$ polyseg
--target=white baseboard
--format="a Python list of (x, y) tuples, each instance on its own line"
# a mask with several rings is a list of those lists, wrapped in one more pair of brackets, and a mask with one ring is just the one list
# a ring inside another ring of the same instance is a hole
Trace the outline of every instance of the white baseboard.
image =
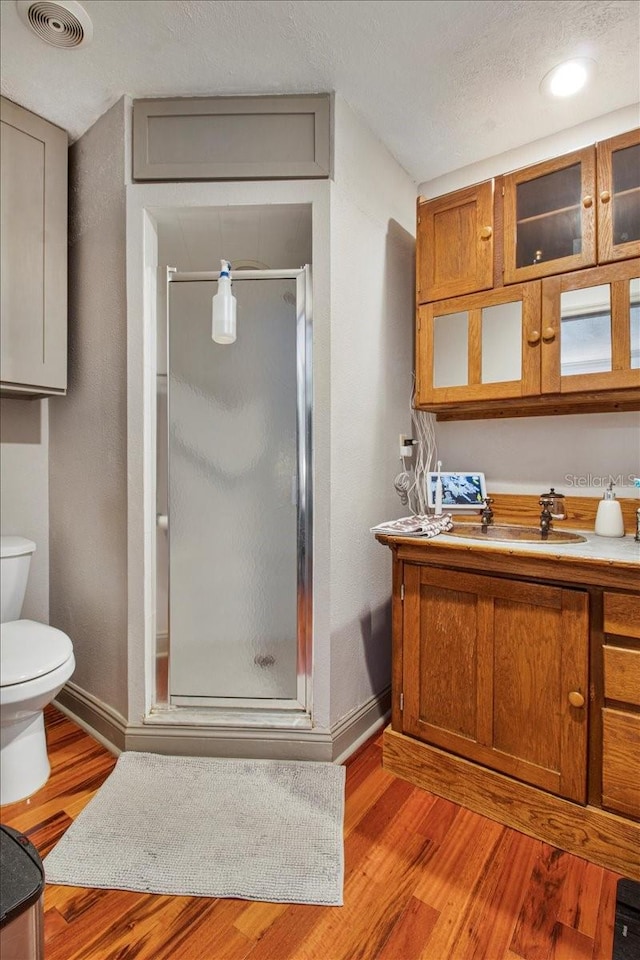
[(390, 709), (390, 687), (384, 690), (344, 717), (329, 730), (320, 728), (289, 730), (199, 726), (176, 723), (129, 724), (122, 715), (74, 683), (69, 681), (54, 702), (59, 709), (116, 755), (126, 750), (174, 755), (274, 759), (292, 759), (343, 762), (367, 739), (387, 722)]

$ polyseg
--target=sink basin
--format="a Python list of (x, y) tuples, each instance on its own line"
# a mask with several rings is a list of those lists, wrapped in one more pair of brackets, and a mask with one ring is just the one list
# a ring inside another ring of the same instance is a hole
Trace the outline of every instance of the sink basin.
[(530, 526), (499, 524), (492, 524), (487, 526), (484, 533), (481, 524), (458, 524), (446, 535), (455, 537), (475, 539), (489, 541), (500, 541), (526, 543), (571, 543), (586, 542), (586, 538), (576, 533), (568, 531), (552, 529), (543, 541), (538, 527)]

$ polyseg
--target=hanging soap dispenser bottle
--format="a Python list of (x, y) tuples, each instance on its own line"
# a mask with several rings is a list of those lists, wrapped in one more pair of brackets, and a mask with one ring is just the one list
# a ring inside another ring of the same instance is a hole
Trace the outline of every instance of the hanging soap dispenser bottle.
[(595, 534), (599, 536), (608, 537), (624, 537), (624, 525), (620, 503), (616, 500), (613, 488), (613, 482), (610, 482), (604, 493), (603, 498), (598, 505), (595, 523)]

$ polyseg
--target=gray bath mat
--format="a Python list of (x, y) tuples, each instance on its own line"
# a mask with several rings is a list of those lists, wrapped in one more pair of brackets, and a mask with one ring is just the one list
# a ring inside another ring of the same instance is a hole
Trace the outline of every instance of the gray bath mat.
[(236, 898), (264, 901), (338, 905), (343, 903), (343, 823), (345, 768), (328, 763), (312, 762), (171, 757), (129, 751), (121, 755), (110, 776), (44, 861), (46, 882), (85, 887), (112, 888), (163, 894)]

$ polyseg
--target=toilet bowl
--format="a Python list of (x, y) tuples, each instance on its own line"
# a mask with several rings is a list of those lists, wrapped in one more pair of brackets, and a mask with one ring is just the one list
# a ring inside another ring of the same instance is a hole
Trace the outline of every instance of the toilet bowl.
[(47, 753), (43, 711), (71, 676), (75, 668), (72, 643), (68, 636), (58, 629), (28, 619), (19, 619), (28, 573), (28, 561), (36, 546), (32, 542), (20, 537), (1, 537), (0, 542), (0, 556), (2, 580), (2, 601), (0, 633), (0, 804), (11, 803), (29, 796), (46, 783), (51, 771)]

